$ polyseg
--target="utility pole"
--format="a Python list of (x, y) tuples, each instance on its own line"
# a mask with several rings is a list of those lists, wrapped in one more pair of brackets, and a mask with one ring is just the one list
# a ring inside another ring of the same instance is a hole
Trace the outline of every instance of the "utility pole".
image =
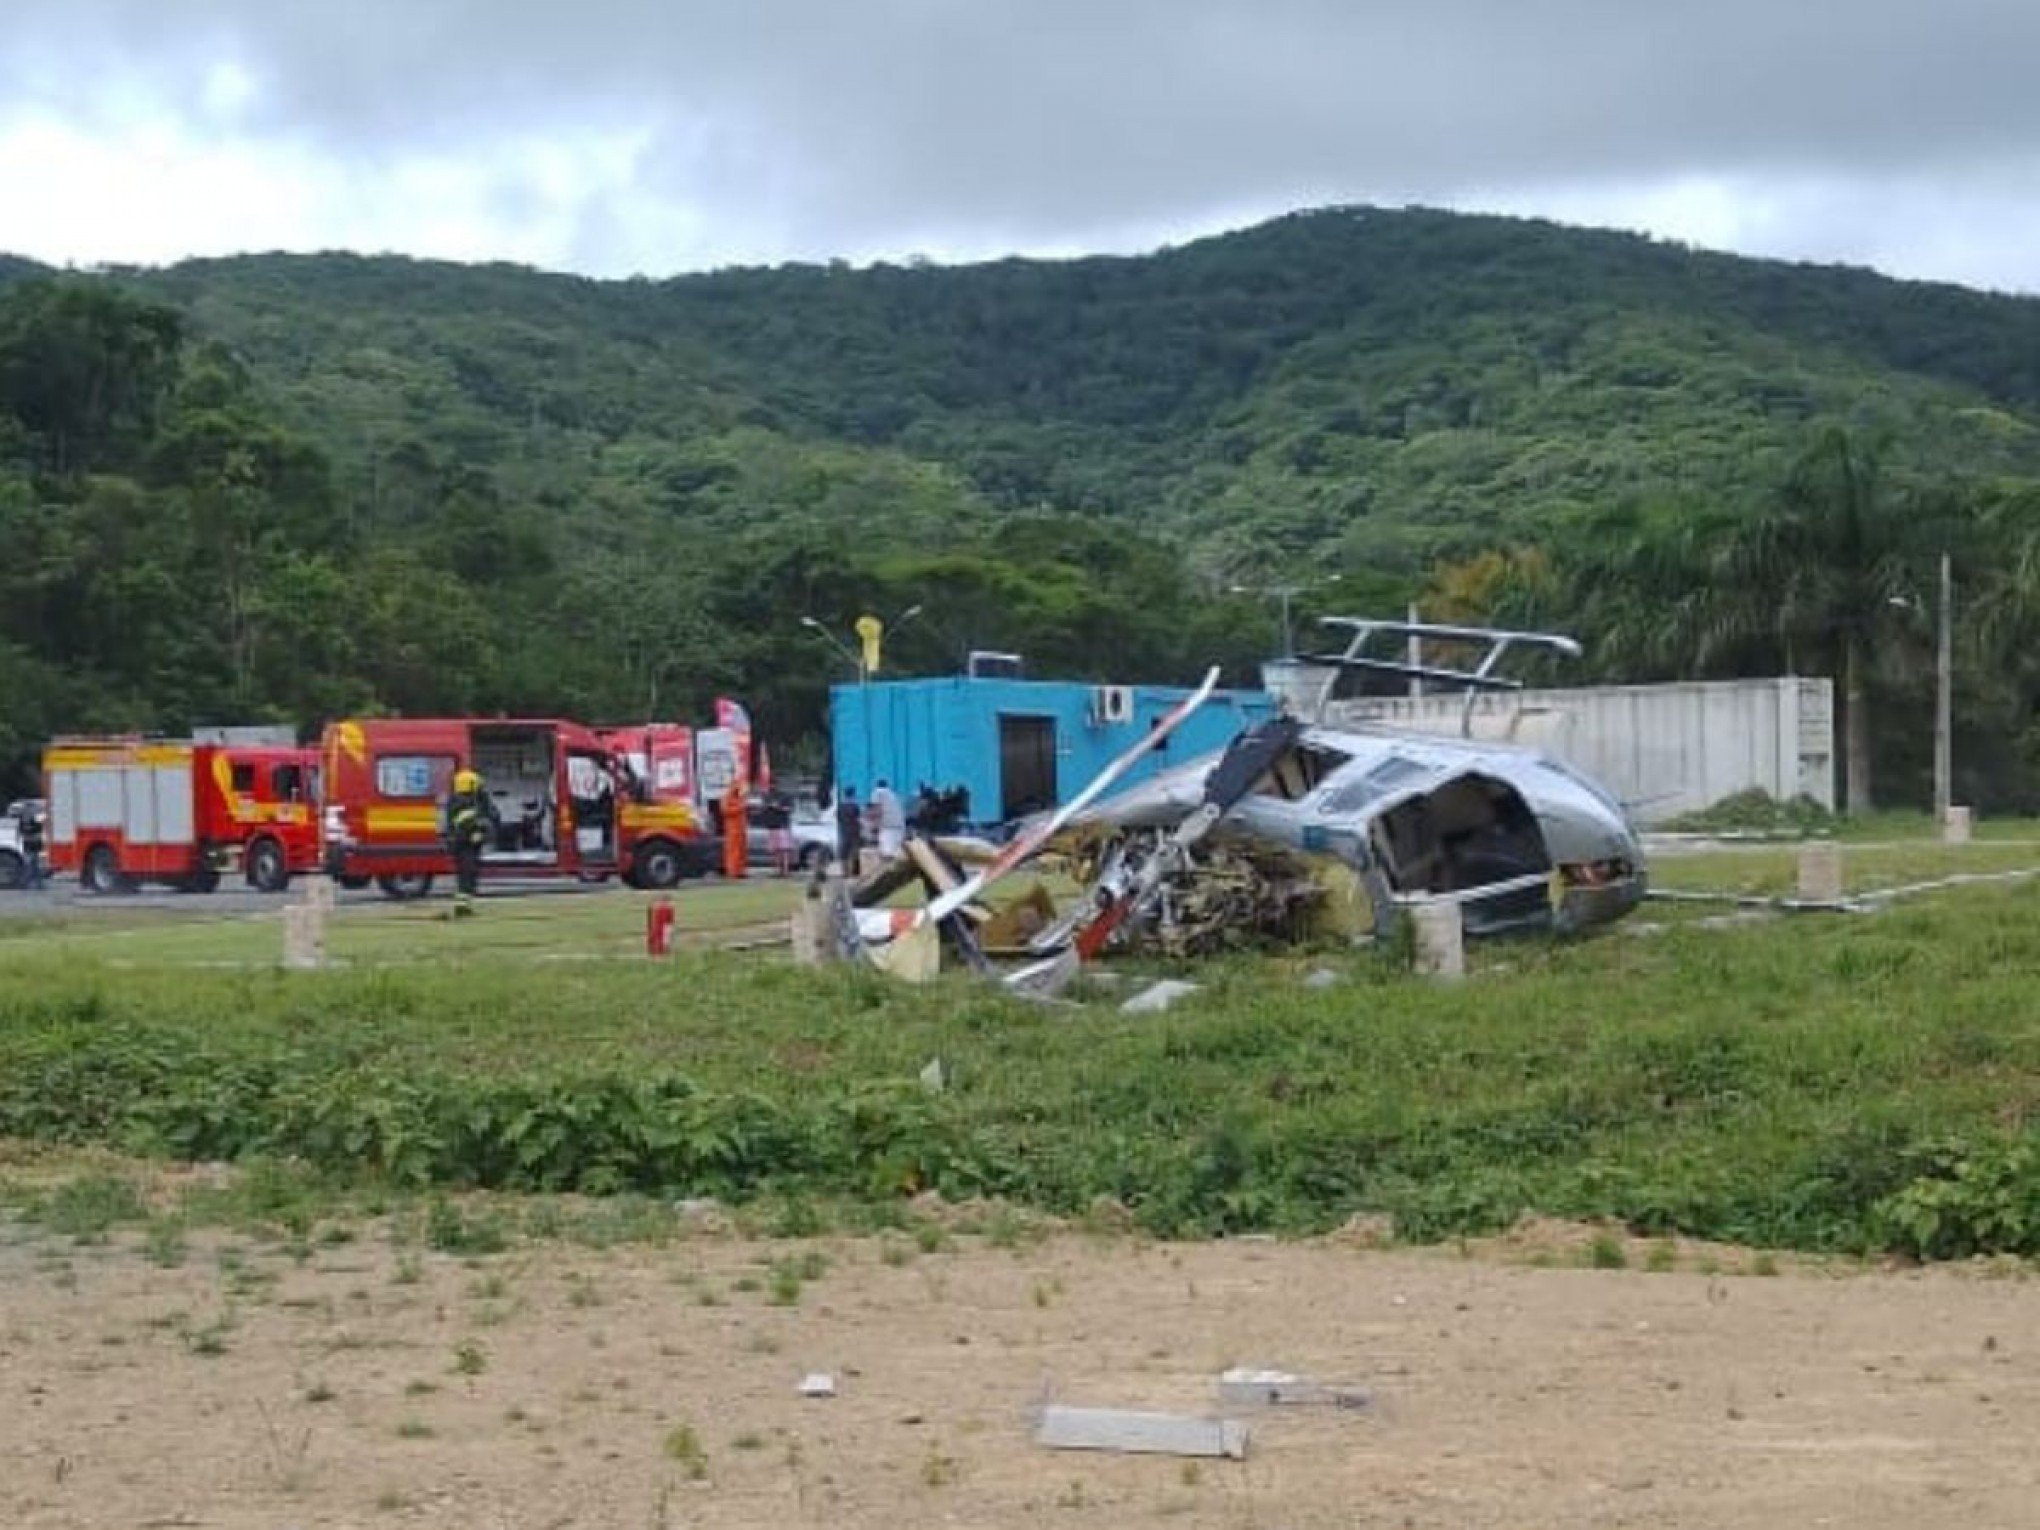
[(1937, 683), (1934, 752), (1934, 812), (1936, 825), (1945, 829), (1952, 800), (1952, 576), (1950, 555), (1944, 551), (1940, 558), (1937, 649)]

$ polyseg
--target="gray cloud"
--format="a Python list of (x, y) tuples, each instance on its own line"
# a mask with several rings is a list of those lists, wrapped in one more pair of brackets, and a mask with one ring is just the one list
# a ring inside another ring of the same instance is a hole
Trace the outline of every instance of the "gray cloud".
[[(462, 155), (525, 136), (634, 135), (632, 186), (590, 202), (571, 258), (600, 270), (657, 256), (628, 248), (632, 197), (701, 226), (701, 249), (751, 257), (1118, 246), (1306, 202), (1361, 200), (1521, 204), (1525, 193), (1618, 193), (1693, 178), (1791, 190), (1795, 205), (1752, 213), (1752, 227), (1791, 253), (1893, 260), (1862, 213), (1889, 187), (1943, 220), (1915, 241), (1945, 253), (1956, 221), (1990, 244), (1989, 210), (2030, 192), (2040, 153), (2040, 95), (2025, 76), (2040, 53), (2040, 8), (2022, 0), (1725, 0), (1675, 8), (1639, 0), (1437, 0), (1427, 8), (1362, 0), (755, 0), (706, 4), (644, 0), (362, 0), (345, 7), (252, 0), (14, 0), (0, 55), (4, 99), (77, 114), (92, 79), (128, 79), (217, 134), (253, 133), (369, 169), (402, 154)], [(207, 73), (225, 60), (246, 71), (255, 89), (236, 114), (205, 110)], [(2040, 253), (1983, 279), (2040, 289)]]

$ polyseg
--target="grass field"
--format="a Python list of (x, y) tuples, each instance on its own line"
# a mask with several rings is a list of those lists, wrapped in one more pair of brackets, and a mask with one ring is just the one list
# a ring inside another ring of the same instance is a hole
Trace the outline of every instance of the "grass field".
[[(1413, 1240), (1492, 1229), (1525, 1212), (1617, 1219), (1633, 1228), (1812, 1250), (2040, 1251), (2040, 883), (1953, 888), (1872, 916), (1810, 915), (1723, 930), (1647, 907), (1624, 931), (1571, 944), (1525, 941), (1482, 947), (1464, 986), (1414, 982), (1380, 952), (1284, 953), (1203, 963), (1198, 997), (1163, 1017), (1124, 1017), (1105, 992), (1079, 1008), (1029, 1007), (961, 977), (913, 990), (861, 971), (799, 971), (779, 953), (690, 951), (662, 964), (640, 959), (643, 901), (629, 894), (491, 901), (473, 921), (445, 921), (439, 904), (344, 910), (332, 927), (330, 970), (282, 972), (277, 917), (63, 922), (0, 933), (0, 1137), (179, 1160), (250, 1159), (266, 1177), (338, 1196), (470, 1186), (752, 1200), (788, 1217), (892, 1215), (914, 1191), (995, 1198), (1068, 1216), (1099, 1206), (1168, 1235), (1323, 1229), (1358, 1213), (1387, 1214)], [(1960, 849), (1890, 833), (1844, 852), (1851, 889), (2040, 864), (2040, 828)], [(1732, 891), (1789, 889), (1790, 849), (1738, 848), (1661, 858), (1660, 883)], [(682, 893), (681, 930), (703, 939), (780, 919), (793, 888), (755, 883)], [(54, 1191), (17, 1173), (11, 1200), (47, 1210)], [(930, 1094), (916, 1076), (939, 1056), (951, 1085)], [(147, 1211), (103, 1184), (97, 1193), (138, 1218)], [(1338, 974), (1328, 989), (1302, 984), (1317, 967)]]

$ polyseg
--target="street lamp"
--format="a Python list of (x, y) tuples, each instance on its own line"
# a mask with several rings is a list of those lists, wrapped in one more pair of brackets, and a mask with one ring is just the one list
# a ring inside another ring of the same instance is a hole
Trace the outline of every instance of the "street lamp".
[(1343, 578), (1340, 573), (1334, 572), (1310, 583), (1257, 586), (1235, 583), (1228, 587), (1230, 593), (1272, 596), (1279, 600), (1283, 658), (1295, 657), (1292, 621), (1292, 604), (1294, 597), (1322, 585), (1337, 583)]
[(854, 652), (840, 639), (825, 626), (810, 615), (803, 615), (798, 619), (801, 625), (815, 633), (832, 646), (857, 672), (861, 683), (869, 679), (861, 655)]
[[(1952, 574), (1950, 555), (1944, 551), (1939, 562), (1936, 657), (1936, 694), (1934, 748), (1934, 820), (1945, 832), (1952, 802)], [(1891, 596), (1888, 604), (1913, 611), (1924, 618), (1925, 612), (1918, 596)]]

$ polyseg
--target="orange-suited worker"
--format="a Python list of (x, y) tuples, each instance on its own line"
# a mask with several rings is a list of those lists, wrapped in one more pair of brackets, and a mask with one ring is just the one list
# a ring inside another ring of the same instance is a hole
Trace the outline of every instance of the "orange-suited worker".
[(740, 879), (747, 875), (747, 840), (746, 795), (742, 779), (733, 779), (721, 801), (723, 828), (723, 874), (727, 879)]

